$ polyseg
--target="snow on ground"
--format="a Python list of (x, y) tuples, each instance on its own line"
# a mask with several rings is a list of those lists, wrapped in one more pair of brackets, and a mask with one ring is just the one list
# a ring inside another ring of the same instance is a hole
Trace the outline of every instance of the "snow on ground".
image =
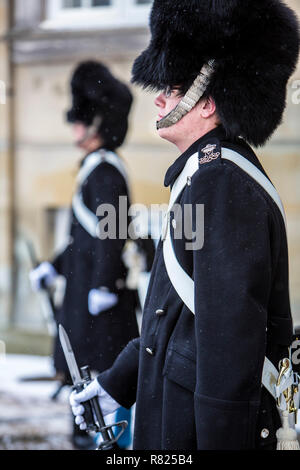
[(23, 382), (19, 379), (28, 377), (53, 376), (50, 358), (29, 356), (7, 355), (0, 363), (0, 450), (9, 449), (21, 450), (25, 449), (32, 450), (59, 450), (72, 449), (69, 436), (72, 428), (70, 411), (68, 403), (69, 390), (65, 387), (56, 402), (52, 401), (50, 397), (57, 390), (58, 382)]

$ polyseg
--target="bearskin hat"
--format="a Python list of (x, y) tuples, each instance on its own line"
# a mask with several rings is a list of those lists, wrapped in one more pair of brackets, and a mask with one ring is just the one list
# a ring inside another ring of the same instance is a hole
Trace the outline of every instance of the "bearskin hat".
[(132, 78), (133, 82), (154, 90), (162, 90), (167, 87), (179, 86), (183, 95), (188, 90), (203, 67), (209, 60), (214, 60), (214, 71), (206, 92), (216, 103), (218, 114), (229, 137), (241, 136), (252, 145), (263, 145), (281, 122), (286, 102), (287, 83), (297, 64), (299, 49), (299, 24), (295, 13), (280, 0), (154, 0), (150, 21), (152, 37), (149, 47), (136, 59), (133, 67)]
[(96, 117), (100, 118), (99, 134), (104, 141), (105, 147), (109, 150), (113, 150), (121, 146), (125, 139), (128, 128), (128, 117), (133, 100), (132, 95), (128, 87), (113, 76), (106, 66), (101, 63), (93, 61), (88, 61), (80, 64), (75, 70), (71, 80), (71, 90), (73, 98), (72, 108), (67, 113), (67, 120), (72, 123), (76, 122), (80, 122), (90, 127), (93, 124)]

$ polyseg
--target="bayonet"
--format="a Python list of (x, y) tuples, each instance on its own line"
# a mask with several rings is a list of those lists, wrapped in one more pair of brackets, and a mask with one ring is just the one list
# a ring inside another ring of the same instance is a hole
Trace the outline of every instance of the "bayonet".
[[(101, 433), (103, 440), (98, 449), (99, 450), (111, 450), (119, 448), (116, 443), (122, 435), (128, 425), (127, 421), (124, 421), (107, 426), (106, 426), (102, 412), (97, 397), (96, 397), (82, 404), (85, 410), (84, 417), (88, 431), (95, 431)], [(82, 391), (91, 383), (92, 379), (90, 369), (87, 365), (79, 369), (70, 341), (66, 332), (62, 325), (59, 325), (59, 336), (61, 344), (69, 370), (74, 385), (74, 389), (77, 393)], [(121, 428), (119, 434), (115, 438), (112, 428), (117, 427)]]
[(60, 341), (64, 354), (69, 370), (74, 386), (76, 386), (82, 382), (82, 378), (75, 357), (74, 353), (72, 348), (67, 334), (65, 330), (62, 325), (59, 325), (59, 337)]

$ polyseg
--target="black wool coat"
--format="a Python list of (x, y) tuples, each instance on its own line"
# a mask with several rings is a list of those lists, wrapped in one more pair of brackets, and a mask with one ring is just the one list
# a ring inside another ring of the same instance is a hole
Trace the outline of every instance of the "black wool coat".
[(181, 265), (195, 281), (195, 317), (183, 303), (171, 284), (166, 271), (161, 242), (159, 243), (145, 306), (141, 337), (130, 342), (110, 369), (99, 375), (98, 380), (110, 395), (122, 405), (129, 407), (136, 401), (135, 449), (168, 450), (184, 450), (271, 449), (276, 446), (276, 430), (281, 426), (274, 399), (260, 383), (265, 355), (276, 365), (285, 356), (292, 339), (292, 324), (290, 308), (288, 280), (288, 253), (284, 222), (278, 207), (264, 189), (235, 164), (221, 158), (222, 146), (235, 150), (262, 170), (260, 163), (251, 148), (242, 140), (228, 141), (221, 125), (193, 144), (168, 170), (165, 182), (166, 186), (172, 185), (190, 156), (197, 152), (203, 157), (202, 149), (213, 143), (221, 156), (200, 166), (177, 200), (178, 204), (205, 204), (203, 249), (192, 251), (185, 250), (185, 240), (175, 240), (171, 229), (174, 250)]
[[(137, 299), (136, 292), (125, 288), (127, 269), (122, 260), (122, 254), (126, 240), (114, 239), (107, 239), (103, 240), (91, 235), (86, 228), (76, 216), (73, 209), (70, 237), (70, 241), (66, 249), (54, 260), (53, 264), (58, 273), (66, 277), (66, 288), (63, 304), (56, 316), (57, 323), (62, 324), (69, 336), (77, 361), (80, 366), (88, 365), (93, 369), (100, 372), (110, 367), (118, 355), (131, 339), (136, 338), (139, 334), (135, 311)], [(125, 196), (129, 198), (128, 188), (124, 177), (116, 167), (107, 162), (101, 162), (80, 184), (80, 195), (85, 208), (95, 215), (100, 204), (110, 204), (115, 208), (117, 221), (119, 216), (119, 197)], [(119, 301), (116, 306), (101, 313), (97, 316), (92, 316), (88, 310), (88, 295), (91, 289), (105, 288), (119, 296)], [(68, 372), (67, 365), (60, 345), (59, 338), (56, 338), (54, 350), (54, 365), (57, 371)], [(90, 156), (89, 154), (82, 162), (81, 168), (83, 168)]]

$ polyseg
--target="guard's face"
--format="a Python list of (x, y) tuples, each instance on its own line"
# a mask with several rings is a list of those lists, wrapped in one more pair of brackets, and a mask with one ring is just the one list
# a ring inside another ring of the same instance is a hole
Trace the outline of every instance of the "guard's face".
[[(181, 100), (182, 96), (178, 95), (178, 90), (174, 89), (172, 90), (167, 90), (159, 94), (155, 100), (155, 104), (158, 109), (158, 116), (157, 121), (159, 121), (169, 114), (178, 104)], [(178, 133), (180, 133), (181, 121), (178, 122), (178, 123), (172, 126), (165, 128), (159, 129), (158, 133), (160, 137), (170, 142), (175, 143), (177, 139)]]
[[(198, 104), (180, 120), (175, 124), (165, 128), (159, 129), (158, 132), (160, 137), (176, 145), (181, 152), (185, 151), (188, 147), (203, 135), (220, 124), (220, 122), (216, 112), (216, 106), (213, 100), (210, 98), (201, 100), (200, 100)], [(155, 99), (155, 104), (158, 108), (158, 122), (162, 119), (176, 107), (182, 98), (177, 89), (174, 89), (169, 92), (163, 92)]]
[(75, 145), (76, 145), (81, 148), (85, 149), (85, 146), (87, 134), (87, 127), (83, 124), (79, 122), (72, 124), (72, 129), (74, 140)]
[(177, 105), (180, 101), (182, 97), (178, 95), (178, 91), (175, 89), (171, 90), (167, 90), (159, 94), (155, 100), (155, 105), (158, 107), (159, 111), (158, 118), (157, 120), (159, 121), (172, 111)]
[(92, 152), (96, 150), (101, 147), (103, 143), (102, 140), (98, 134), (95, 134), (95, 130), (91, 127), (88, 127), (81, 123), (74, 123), (73, 126), (73, 130), (74, 142), (76, 146), (88, 153)]

